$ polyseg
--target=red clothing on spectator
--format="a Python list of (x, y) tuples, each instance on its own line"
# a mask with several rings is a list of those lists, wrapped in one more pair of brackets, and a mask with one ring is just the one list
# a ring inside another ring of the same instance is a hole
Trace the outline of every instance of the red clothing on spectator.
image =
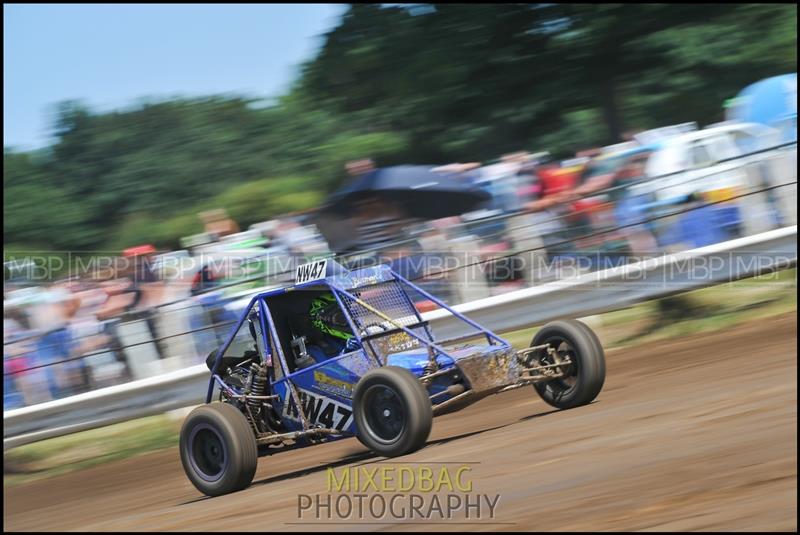
[(577, 186), (580, 168), (579, 167), (563, 168), (553, 167), (539, 170), (538, 174), (543, 186), (542, 197), (544, 197), (572, 189)]

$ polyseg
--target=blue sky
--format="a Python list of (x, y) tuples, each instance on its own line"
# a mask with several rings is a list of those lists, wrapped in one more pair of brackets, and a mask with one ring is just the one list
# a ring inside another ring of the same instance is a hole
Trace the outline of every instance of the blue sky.
[(334, 27), (346, 9), (344, 4), (248, 5), (42, 5), (4, 5), (4, 145), (24, 149), (37, 148), (49, 143), (53, 105), (62, 100), (80, 99), (98, 111), (126, 107), (145, 97), (191, 96), (226, 93), (263, 97), (276, 96), (286, 91), (298, 72), (297, 66), (316, 52), (322, 43), (322, 35)]

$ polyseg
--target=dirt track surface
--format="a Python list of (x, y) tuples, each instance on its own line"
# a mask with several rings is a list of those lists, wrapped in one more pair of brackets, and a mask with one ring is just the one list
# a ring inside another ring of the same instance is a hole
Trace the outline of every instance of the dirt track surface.
[[(493, 517), (469, 522), (460, 511), (451, 521), (421, 526), (428, 530), (738, 530), (797, 530), (797, 338), (795, 313), (726, 331), (607, 352), (607, 382), (595, 404), (567, 411), (554, 411), (527, 388), (491, 397), (461, 412), (437, 418), (427, 447), (392, 464), (428, 463), (434, 470), (446, 463), (469, 463), (474, 494), (501, 495)], [(320, 530), (415, 530), (412, 521), (395, 524), (344, 524), (333, 518), (320, 525), (309, 513), (298, 519), (298, 495), (327, 494), (326, 467), (373, 466), (385, 460), (371, 456), (354, 438), (261, 459), (253, 486), (244, 491), (219, 498), (203, 498), (184, 477), (176, 448), (4, 490), (4, 528), (8, 530)]]

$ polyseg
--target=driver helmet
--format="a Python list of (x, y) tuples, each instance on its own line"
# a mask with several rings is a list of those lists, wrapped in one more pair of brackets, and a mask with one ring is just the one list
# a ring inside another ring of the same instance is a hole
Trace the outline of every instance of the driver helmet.
[(348, 340), (353, 336), (345, 315), (335, 297), (331, 293), (327, 293), (315, 298), (311, 303), (309, 311), (312, 325), (320, 331), (336, 338), (344, 340)]

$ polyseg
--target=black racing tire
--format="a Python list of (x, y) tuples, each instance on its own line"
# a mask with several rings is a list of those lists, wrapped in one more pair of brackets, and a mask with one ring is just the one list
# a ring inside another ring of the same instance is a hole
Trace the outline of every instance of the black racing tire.
[(358, 439), (368, 448), (377, 454), (387, 457), (396, 457), (417, 451), (425, 445), (430, 434), (433, 418), (432, 404), (426, 389), (413, 374), (406, 369), (394, 366), (386, 366), (373, 369), (366, 373), (357, 384), (354, 392), (353, 407)]
[(242, 490), (251, 484), (257, 467), (258, 451), (254, 433), (245, 416), (234, 407), (222, 401), (196, 407), (187, 417), (183, 424), (180, 434), (180, 453), (182, 465), (187, 476), (198, 490), (207, 496), (218, 496)]
[(589, 404), (598, 396), (604, 383), (606, 371), (604, 350), (596, 334), (582, 322), (575, 320), (560, 320), (546, 324), (534, 337), (531, 346), (541, 345), (547, 343), (554, 347), (561, 354), (569, 354), (573, 364), (565, 368), (568, 377), (535, 384), (534, 387), (543, 400), (552, 406), (561, 409), (567, 409)]

